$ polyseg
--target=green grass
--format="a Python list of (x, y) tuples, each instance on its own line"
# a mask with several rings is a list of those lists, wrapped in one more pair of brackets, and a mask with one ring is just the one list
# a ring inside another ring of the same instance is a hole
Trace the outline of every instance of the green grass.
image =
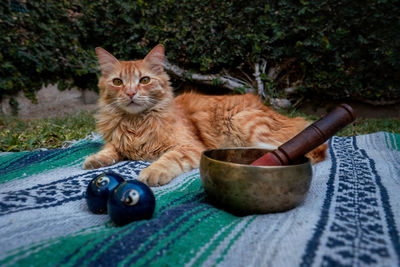
[[(60, 118), (55, 118), (28, 120), (24, 120), (13, 117), (0, 116), (0, 151), (4, 152), (13, 151), (19, 151), (32, 150), (40, 148), (57, 148), (61, 147), (65, 141), (78, 140), (83, 138), (95, 130), (95, 121), (93, 117), (93, 113), (85, 112)], [(348, 126), (336, 135), (347, 136), (359, 135), (383, 131), (396, 133), (400, 133), (400, 119), (370, 119), (358, 118), (354, 123)], [(293, 116), (301, 116), (313, 121), (319, 118), (315, 116), (310, 116), (297, 112), (286, 112), (286, 115)]]
[(383, 131), (394, 133), (400, 133), (400, 119), (391, 118), (377, 119), (371, 119), (359, 118), (352, 124), (348, 126), (342, 130), (337, 134), (340, 136), (352, 136), (365, 134)]
[(5, 152), (10, 152), (32, 150), (39, 148), (57, 148), (61, 147), (65, 141), (76, 140), (82, 139), (95, 130), (95, 121), (92, 113), (86, 112), (79, 112), (81, 113), (58, 118), (24, 120), (13, 117), (0, 116), (0, 151)]

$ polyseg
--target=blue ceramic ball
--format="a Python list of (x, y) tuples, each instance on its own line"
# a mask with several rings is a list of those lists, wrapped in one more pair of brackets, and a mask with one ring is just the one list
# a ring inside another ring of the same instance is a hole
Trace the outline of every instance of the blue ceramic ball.
[(124, 178), (117, 174), (112, 172), (107, 172), (99, 175), (92, 179), (90, 183), (88, 184), (86, 192), (86, 200), (88, 207), (91, 212), (99, 214), (103, 213), (107, 213), (107, 201), (108, 197), (111, 193), (118, 185), (124, 181)]
[(154, 195), (152, 191), (148, 186), (141, 182), (134, 180), (135, 181), (124, 182), (114, 189), (114, 190), (110, 195), (108, 199), (108, 211), (109, 215), (114, 223), (118, 225), (124, 225), (136, 220), (149, 219), (152, 217), (155, 207), (155, 199)]

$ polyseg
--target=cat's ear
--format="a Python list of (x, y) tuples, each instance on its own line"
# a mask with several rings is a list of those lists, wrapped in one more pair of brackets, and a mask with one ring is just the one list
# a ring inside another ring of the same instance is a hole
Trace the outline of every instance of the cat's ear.
[(102, 72), (103, 76), (107, 76), (120, 64), (118, 60), (112, 55), (104, 49), (99, 47), (98, 47), (95, 49)]
[(160, 44), (156, 46), (146, 55), (146, 56), (143, 61), (155, 74), (161, 74), (164, 70), (164, 61), (165, 57), (164, 46)]

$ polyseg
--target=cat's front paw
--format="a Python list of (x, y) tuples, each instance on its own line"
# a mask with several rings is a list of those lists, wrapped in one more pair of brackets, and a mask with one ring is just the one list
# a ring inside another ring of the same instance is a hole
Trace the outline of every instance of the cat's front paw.
[(168, 172), (168, 170), (159, 168), (154, 168), (156, 167), (149, 166), (141, 171), (138, 177), (138, 180), (148, 185), (153, 187), (156, 186), (160, 186), (169, 183), (175, 176)]
[(88, 157), (83, 164), (83, 169), (95, 169), (103, 167), (112, 165), (112, 164), (116, 163), (115, 159), (103, 155), (99, 155), (95, 154)]

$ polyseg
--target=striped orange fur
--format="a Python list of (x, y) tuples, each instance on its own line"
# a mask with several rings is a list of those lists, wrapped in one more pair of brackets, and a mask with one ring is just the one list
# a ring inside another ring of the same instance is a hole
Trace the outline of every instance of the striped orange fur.
[[(99, 81), (100, 95), (99, 110), (96, 116), (97, 122), (97, 129), (104, 137), (106, 144), (101, 151), (87, 158), (83, 166), (86, 170), (110, 165), (122, 160), (149, 160), (154, 162), (139, 174), (138, 179), (151, 186), (164, 185), (178, 175), (198, 167), (201, 153), (206, 149), (212, 148), (246, 146), (276, 147), (285, 142), (307, 126), (310, 123), (302, 118), (288, 118), (263, 105), (255, 95), (210, 96), (191, 93), (186, 93), (174, 98), (168, 77), (163, 68), (164, 54), (164, 47), (158, 44), (143, 60), (131, 61), (119, 61), (101, 47), (96, 49), (102, 71), (102, 76)], [(315, 162), (322, 161), (325, 157), (326, 145), (322, 145), (307, 155)]]

